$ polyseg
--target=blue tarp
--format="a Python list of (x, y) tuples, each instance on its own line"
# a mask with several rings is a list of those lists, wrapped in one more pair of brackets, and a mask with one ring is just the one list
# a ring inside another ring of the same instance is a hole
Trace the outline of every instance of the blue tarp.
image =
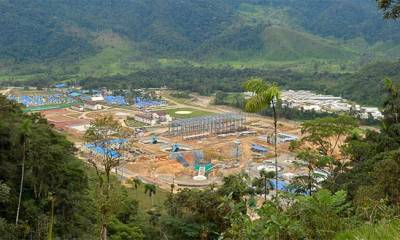
[(172, 147), (171, 152), (178, 152), (180, 148), (179, 149), (179, 144), (175, 144), (177, 143), (173, 144), (171, 147), (171, 149)]
[(201, 164), (199, 163), (203, 162), (204, 158), (204, 154), (203, 151), (199, 150), (196, 150), (194, 151), (193, 152), (194, 157), (195, 161), (194, 159), (195, 164)]
[(262, 152), (268, 152), (268, 149), (260, 145), (256, 144), (253, 144), (252, 143), (251, 148), (253, 151)]
[(7, 98), (17, 101), (17, 102), (22, 104), (25, 106), (39, 106), (51, 104), (55, 104), (72, 103), (74, 100), (71, 98), (61, 94), (53, 94), (51, 95), (43, 96), (39, 95), (31, 96), (23, 96), (25, 95), (18, 97), (14, 96), (10, 96)]
[(55, 84), (54, 87), (59, 88), (63, 88), (67, 86), (65, 83), (58, 83), (60, 84)]
[(105, 148), (98, 146), (93, 145), (95, 144), (88, 144), (85, 146), (93, 152), (100, 155), (106, 155), (112, 158), (117, 158), (121, 156), (117, 151)]
[(128, 105), (127, 101), (126, 101), (125, 97), (121, 96), (105, 96), (104, 99), (108, 104), (117, 105)]
[(105, 148), (107, 147), (102, 147), (101, 145), (105, 146), (107, 145), (118, 144), (122, 144), (127, 142), (127, 139), (114, 139), (101, 143), (97, 144), (97, 146), (94, 144), (86, 144), (85, 146), (93, 152), (100, 155), (106, 155), (112, 158), (117, 158), (122, 156), (115, 150), (111, 149), (109, 149)]
[[(287, 186), (287, 183), (285, 181), (279, 180), (278, 181), (278, 187), (277, 189), (283, 191), (287, 191), (288, 190), (286, 186)], [(271, 179), (272, 180), (269, 180), (271, 184), (273, 187), (273, 189), (276, 189), (276, 188), (275, 180)]]
[(180, 163), (185, 167), (189, 167), (191, 165), (184, 159), (183, 155), (178, 155), (176, 158), (176, 160)]
[(150, 100), (139, 97), (134, 98), (135, 106), (139, 108), (143, 108), (153, 106), (158, 106), (165, 105), (166, 103), (166, 101), (160, 100)]
[(69, 96), (74, 97), (82, 96), (81, 95), (81, 94), (77, 92), (73, 92), (69, 94)]
[[(296, 193), (296, 188), (295, 188), (285, 181), (281, 180), (278, 180), (278, 190), (283, 191), (289, 192), (292, 193)], [(271, 179), (269, 180), (274, 189), (276, 189), (275, 179)], [(298, 193), (296, 194), (304, 195), (308, 195), (308, 190), (307, 193)]]

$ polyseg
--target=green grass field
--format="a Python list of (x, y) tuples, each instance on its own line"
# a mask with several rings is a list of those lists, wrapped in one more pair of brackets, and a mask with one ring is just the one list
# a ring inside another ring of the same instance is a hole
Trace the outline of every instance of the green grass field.
[[(126, 184), (124, 185), (128, 195), (130, 197), (138, 202), (138, 218), (144, 220), (142, 221), (147, 222), (149, 218), (147, 211), (153, 208), (156, 208), (163, 205), (169, 194), (169, 191), (164, 190), (156, 186), (156, 193), (151, 197), (147, 194), (145, 194), (145, 190), (144, 185), (146, 184), (142, 182), (136, 190), (131, 184)], [(89, 183), (92, 189), (97, 189), (97, 183), (98, 179), (93, 168), (88, 167), (86, 170), (88, 174), (89, 179)], [(112, 176), (113, 181), (117, 181), (115, 175)], [(114, 182), (117, 185), (121, 183)], [(94, 194), (93, 190), (90, 194)], [(91, 196), (94, 197), (96, 196)]]
[(132, 119), (128, 119), (127, 121), (126, 119), (126, 124), (130, 127), (137, 127), (137, 128), (146, 126), (146, 124), (142, 123)]
[(23, 112), (30, 112), (46, 110), (57, 109), (68, 108), (77, 103), (64, 103), (62, 104), (58, 104), (44, 105), (40, 106), (28, 107), (23, 109)]
[[(173, 109), (166, 109), (162, 111), (164, 111), (172, 117), (174, 118), (181, 119), (197, 117), (211, 115), (215, 114), (214, 113), (191, 108), (177, 108)], [(181, 114), (178, 113), (181, 112)]]
[[(137, 190), (133, 188), (129, 188), (129, 193), (133, 195), (134, 199), (138, 200), (140, 211), (144, 211), (148, 210), (152, 208), (152, 202), (150, 197), (144, 193), (144, 184), (141, 184), (138, 188)], [(153, 202), (154, 206), (161, 206), (163, 205), (165, 200), (167, 199), (169, 192), (166, 191), (157, 187), (156, 193), (153, 197)]]

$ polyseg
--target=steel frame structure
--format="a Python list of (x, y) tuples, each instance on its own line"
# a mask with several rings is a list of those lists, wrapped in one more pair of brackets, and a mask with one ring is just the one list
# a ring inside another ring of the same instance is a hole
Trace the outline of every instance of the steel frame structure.
[(168, 134), (174, 136), (183, 136), (201, 134), (207, 133), (212, 134), (219, 134), (232, 132), (244, 129), (244, 125), (246, 120), (244, 114), (228, 113), (220, 114), (208, 116), (199, 117), (184, 119), (176, 120), (172, 121), (169, 125), (169, 129)]

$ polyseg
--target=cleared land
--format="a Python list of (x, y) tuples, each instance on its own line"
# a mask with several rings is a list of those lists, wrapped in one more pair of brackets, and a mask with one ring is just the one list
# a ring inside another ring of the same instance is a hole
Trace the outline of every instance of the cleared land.
[[(255, 114), (246, 114), (246, 128), (252, 133), (230, 133), (218, 135), (207, 134), (199, 139), (186, 139), (182, 136), (171, 136), (167, 134), (168, 127), (163, 125), (145, 128), (143, 135), (137, 136), (129, 144), (129, 151), (124, 152), (127, 161), (124, 167), (127, 171), (125, 177), (137, 177), (146, 182), (153, 183), (168, 192), (173, 181), (177, 186), (177, 190), (184, 187), (203, 187), (213, 183), (219, 183), (223, 176), (248, 169), (252, 174), (258, 173), (257, 167), (262, 165), (272, 157), (272, 145), (259, 137), (269, 135), (273, 132), (272, 122), (270, 118), (259, 116)], [(109, 106), (102, 110), (79, 112), (69, 108), (40, 111), (55, 128), (67, 134), (69, 138), (79, 146), (83, 152), (82, 158), (86, 158), (87, 151), (83, 147), (82, 135), (92, 119), (104, 114), (110, 114), (120, 121), (123, 126), (136, 127), (143, 127), (142, 123), (132, 120), (132, 117), (140, 111), (134, 108), (130, 109), (121, 108), (116, 106)], [(183, 119), (211, 115), (219, 113), (241, 112), (235, 109), (224, 106), (211, 105), (213, 98), (195, 95), (188, 104), (177, 103), (173, 106), (166, 106), (162, 111), (177, 119)], [(292, 158), (288, 150), (288, 143), (278, 145), (278, 152), (281, 157), (279, 161), (280, 166), (285, 172), (294, 173), (299, 171), (286, 161)], [(280, 120), (279, 131), (300, 136), (298, 124)], [(199, 175), (199, 170), (195, 167), (199, 160), (204, 164), (212, 164), (212, 171), (206, 173), (207, 180), (197, 181), (192, 178)], [(148, 204), (144, 209), (151, 207), (151, 199), (143, 193), (143, 188), (136, 190), (132, 189), (132, 193), (136, 195), (143, 204)], [(252, 148), (253, 144), (265, 147), (269, 151), (265, 153), (256, 152)], [(181, 150), (179, 154), (171, 154), (170, 150), (174, 144), (178, 144)], [(149, 142), (154, 134), (158, 137), (158, 143), (154, 144)], [(157, 205), (159, 196), (155, 196), (153, 204)], [(164, 198), (163, 193), (160, 189), (159, 195), (160, 199)]]

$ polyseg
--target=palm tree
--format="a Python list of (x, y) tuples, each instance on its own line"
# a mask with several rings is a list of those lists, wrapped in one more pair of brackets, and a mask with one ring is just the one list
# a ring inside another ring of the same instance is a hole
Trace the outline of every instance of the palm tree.
[(260, 177), (255, 178), (252, 182), (252, 186), (255, 188), (255, 192), (258, 194), (264, 194), (264, 202), (266, 201), (266, 197), (268, 193), (269, 195), (269, 190), (274, 188), (273, 184), (271, 183), (270, 179), (274, 179), (275, 175), (275, 172), (274, 172), (262, 170), (259, 173)]
[[(245, 107), (246, 111), (253, 112), (259, 112), (267, 107), (271, 107), (273, 111), (274, 129), (274, 146), (275, 168), (275, 186), (278, 186), (278, 163), (277, 156), (278, 158), (277, 151), (277, 119), (276, 104), (280, 97), (280, 90), (278, 86), (274, 83), (270, 84), (266, 82), (261, 79), (251, 79), (244, 83), (244, 88), (248, 91), (254, 93), (254, 95), (247, 102)], [(278, 198), (278, 192), (276, 189), (276, 202)]]
[(142, 181), (138, 178), (133, 178), (135, 179), (131, 180), (131, 182), (133, 185), (135, 189), (136, 193), (137, 196), (137, 192), (138, 188), (142, 183)]
[(145, 189), (144, 193), (149, 195), (149, 198), (150, 196), (152, 203), (152, 207), (154, 204), (153, 197), (156, 193), (156, 186), (152, 184), (145, 184), (144, 187), (144, 191)]
[[(272, 189), (273, 187), (270, 181), (270, 179), (274, 178), (276, 174), (274, 173), (276, 172), (267, 171), (263, 169), (263, 170), (260, 171), (260, 177), (262, 180), (264, 184), (264, 201), (266, 201), (266, 197), (269, 192), (269, 189)], [(277, 185), (276, 186), (277, 188)]]
[(22, 123), (19, 130), (20, 130), (19, 143), (21, 144), (22, 148), (22, 157), (21, 172), (21, 176), (19, 193), (17, 210), (16, 217), (16, 221), (15, 223), (17, 226), (19, 219), (20, 208), (21, 204), (23, 187), (25, 170), (25, 164), (26, 156), (27, 152), (28, 138), (31, 133), (31, 123), (29, 119), (25, 119)]
[(170, 193), (173, 194), (175, 186), (176, 185), (172, 183), (171, 185), (170, 183)]

